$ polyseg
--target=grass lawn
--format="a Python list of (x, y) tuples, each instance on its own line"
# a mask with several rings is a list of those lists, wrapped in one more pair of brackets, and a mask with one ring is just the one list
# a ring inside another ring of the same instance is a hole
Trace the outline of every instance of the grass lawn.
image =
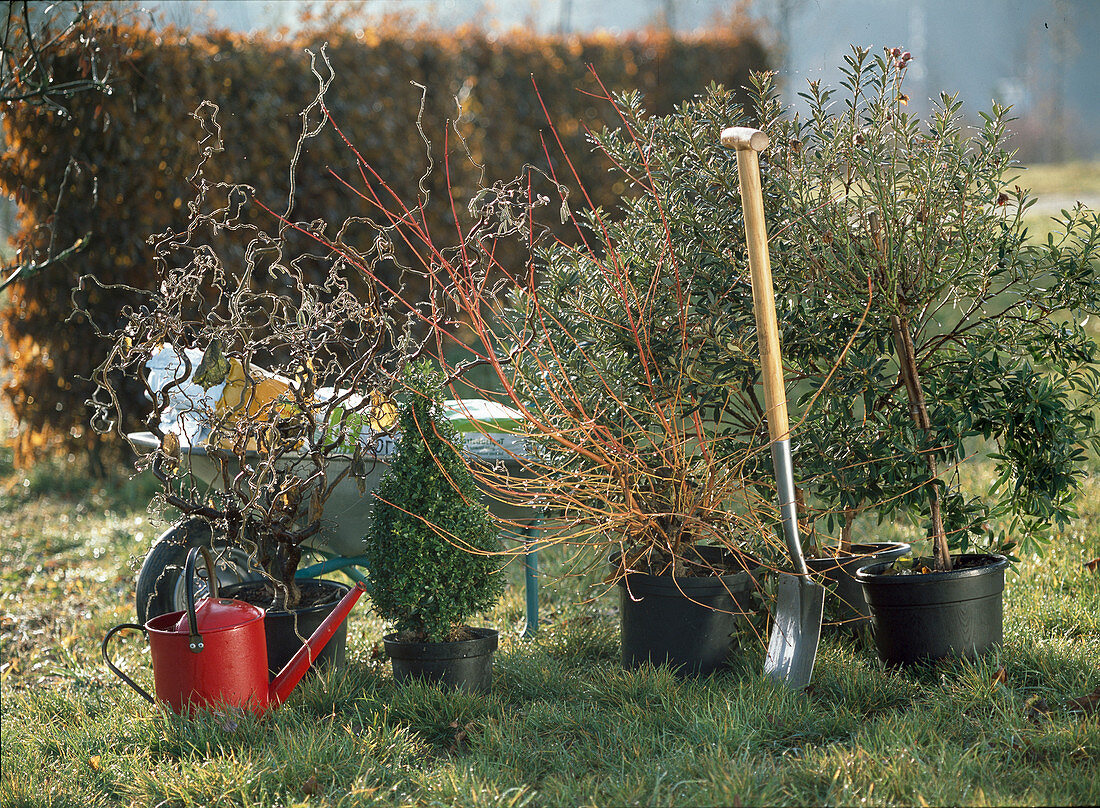
[(1052, 217), (1059, 217), (1062, 209), (1071, 209), (1077, 201), (1095, 210), (1100, 207), (1100, 161), (1090, 161), (1053, 164), (1037, 164), (1024, 167), (1019, 173), (1019, 178), (1013, 183), (1030, 189), (1037, 200), (1024, 219), (1032, 239), (1044, 241), (1053, 229)]
[[(261, 720), (217, 713), (187, 720), (155, 711), (105, 670), (99, 640), (112, 624), (133, 620), (133, 584), (138, 563), (163, 525), (146, 508), (155, 491), (145, 478), (91, 482), (65, 464), (42, 464), (31, 475), (11, 469), (10, 454), (0, 455), (0, 617), (2, 621), (2, 758), (0, 802), (3, 806), (87, 806), (618, 805), (895, 804), (915, 805), (1100, 804), (1100, 715), (1083, 710), (1073, 701), (1100, 686), (1100, 576), (1083, 565), (1100, 554), (1100, 481), (1087, 481), (1080, 518), (1046, 560), (1026, 559), (1008, 579), (1004, 649), (977, 663), (946, 664), (907, 672), (883, 670), (870, 649), (839, 635), (824, 637), (811, 690), (794, 694), (760, 676), (762, 648), (748, 641), (733, 672), (698, 681), (680, 681), (664, 670), (623, 671), (618, 663), (616, 599), (612, 594), (582, 605), (583, 582), (570, 580), (544, 589), (541, 630), (535, 640), (522, 640), (522, 588), (512, 585), (503, 604), (485, 620), (503, 631), (492, 696), (455, 695), (422, 686), (396, 687), (376, 648), (383, 628), (364, 603), (352, 614), (347, 672), (303, 683), (285, 706)], [(147, 653), (139, 636), (119, 649), (123, 665), (148, 683)], [(979, 467), (968, 476), (979, 485), (988, 471)], [(887, 537), (910, 535), (898, 526)]]
[[(350, 617), (347, 670), (338, 676), (316, 677), (300, 685), (285, 706), (261, 719), (218, 713), (183, 719), (154, 710), (107, 671), (98, 646), (109, 626), (134, 620), (133, 585), (141, 560), (166, 523), (150, 506), (156, 489), (146, 477), (90, 481), (75, 462), (42, 463), (28, 472), (12, 469), (10, 449), (0, 447), (0, 806), (349, 806), (370, 805), (509, 806), (644, 805), (1100, 805), (1100, 716), (1086, 697), (1100, 689), (1100, 569), (1085, 566), (1100, 555), (1100, 461), (1083, 487), (1079, 517), (1044, 558), (1025, 558), (1007, 578), (1004, 648), (977, 663), (948, 663), (907, 671), (884, 670), (870, 648), (843, 634), (825, 633), (811, 689), (794, 694), (761, 676), (763, 648), (748, 637), (731, 673), (683, 682), (664, 670), (623, 671), (618, 660), (617, 595), (595, 598), (583, 578), (544, 582), (540, 633), (525, 641), (523, 588), (515, 584), (485, 622), (502, 630), (493, 693), (487, 697), (447, 693), (425, 686), (395, 687), (379, 648), (383, 627), (363, 600)], [(1037, 168), (1023, 178), (1043, 193), (1074, 193), (1072, 181), (1098, 176), (1078, 167), (1064, 174)], [(136, 638), (118, 647), (122, 666), (150, 682), (145, 642)], [(914, 540), (912, 527), (861, 525), (862, 538)], [(976, 492), (992, 480), (988, 465), (964, 468), (963, 482)], [(551, 579), (564, 561), (548, 552), (541, 563)]]
[(1100, 161), (1082, 161), (1062, 163), (1028, 165), (1017, 182), (1021, 186), (1030, 188), (1040, 200), (1048, 196), (1100, 196)]

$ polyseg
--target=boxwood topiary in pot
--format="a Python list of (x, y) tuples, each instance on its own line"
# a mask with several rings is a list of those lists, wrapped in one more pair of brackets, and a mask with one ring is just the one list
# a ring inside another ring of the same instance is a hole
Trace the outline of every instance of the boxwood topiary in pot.
[(498, 534), (476, 483), (456, 447), (461, 446), (457, 432), (442, 414), (442, 377), (428, 362), (410, 366), (405, 373), (406, 399), (399, 409), (399, 443), (389, 471), (377, 487), (364, 548), (375, 611), (395, 629), (383, 639), (397, 680), (420, 677), (464, 690), (485, 692), (490, 689), (492, 653), (497, 647), (498, 631), (464, 625), (474, 613), (490, 608), (500, 595), (502, 584)]

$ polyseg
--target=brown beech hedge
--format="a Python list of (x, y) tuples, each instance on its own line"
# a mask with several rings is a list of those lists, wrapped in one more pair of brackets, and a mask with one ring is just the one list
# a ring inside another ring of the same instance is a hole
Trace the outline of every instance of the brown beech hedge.
[[(209, 180), (248, 183), (273, 209), (284, 209), (289, 186), (288, 167), (301, 124), (298, 114), (318, 93), (305, 48), (318, 50), (325, 41), (336, 77), (326, 97), (336, 123), (401, 197), (414, 200), (426, 165), (426, 148), (416, 128), (423, 94), (412, 82), (426, 87), (422, 120), (438, 170), (442, 166), (443, 134), (461, 106), (460, 128), (473, 160), (485, 166), (486, 180), (513, 177), (526, 162), (545, 167), (544, 136), (553, 159), (560, 159), (548, 129), (543, 102), (595, 204), (606, 204), (628, 189), (614, 186), (585, 139), (585, 129), (617, 123), (594, 75), (611, 91), (634, 89), (644, 92), (648, 107), (662, 114), (713, 82), (739, 88), (748, 83), (748, 71), (766, 67), (766, 53), (750, 28), (739, 26), (684, 38), (658, 33), (553, 38), (523, 33), (408, 31), (389, 25), (355, 34), (334, 30), (296, 42), (221, 32), (201, 36), (117, 26), (103, 32), (117, 55), (111, 96), (91, 92), (71, 99), (67, 116), (38, 107), (14, 105), (3, 116), (6, 150), (0, 160), (0, 189), (17, 197), (22, 244), (31, 252), (46, 250), (48, 238), (65, 247), (88, 234), (87, 247), (61, 263), (12, 285), (0, 300), (0, 325), (6, 345), (4, 391), (18, 419), (17, 462), (26, 464), (45, 451), (101, 448), (88, 426), (91, 385), (85, 380), (104, 355), (85, 316), (72, 314), (72, 290), (79, 276), (92, 273), (100, 283), (148, 287), (152, 273), (149, 235), (186, 226), (193, 190), (186, 181), (198, 162), (203, 128), (192, 114), (205, 99), (218, 105), (224, 149), (205, 166)], [(353, 157), (332, 128), (309, 142), (296, 175), (295, 218), (337, 223), (369, 212), (329, 172), (354, 180)], [(450, 179), (461, 203), (477, 185), (479, 173), (451, 134)], [(81, 302), (102, 328), (113, 328), (126, 294), (90, 291)], [(76, 52), (55, 61), (55, 77), (75, 75), (85, 68)], [(434, 204), (427, 210), (434, 233), (452, 224), (449, 205)], [(427, 180), (437, 200), (446, 188), (442, 169)], [(145, 408), (132, 390), (133, 428), (139, 428)]]

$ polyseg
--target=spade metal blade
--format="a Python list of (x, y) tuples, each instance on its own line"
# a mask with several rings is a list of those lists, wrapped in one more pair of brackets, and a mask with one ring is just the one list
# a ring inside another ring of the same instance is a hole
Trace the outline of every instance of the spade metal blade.
[(781, 575), (778, 584), (777, 604), (764, 667), (766, 675), (781, 680), (793, 690), (806, 688), (810, 682), (819, 642), (825, 592), (824, 587), (801, 576)]

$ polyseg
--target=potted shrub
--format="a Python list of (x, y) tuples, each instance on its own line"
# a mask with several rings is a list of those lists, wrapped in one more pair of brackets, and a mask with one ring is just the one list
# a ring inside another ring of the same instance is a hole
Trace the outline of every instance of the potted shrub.
[[(440, 250), (413, 211), (391, 202), (391, 240), (421, 243), (434, 260), (427, 267), (441, 302), (456, 310), (472, 338), (437, 355), (451, 377), (479, 365), (489, 376), (476, 395), (503, 402), (521, 413), (529, 453), (514, 458), (519, 474), (478, 466), (471, 471), (497, 499), (546, 511), (540, 546), (556, 543), (579, 555), (620, 592), (624, 665), (667, 662), (684, 673), (708, 673), (727, 665), (733, 639), (761, 610), (760, 590), (766, 570), (786, 557), (773, 508), (752, 491), (752, 482), (771, 478), (755, 350), (745, 339), (755, 325), (744, 245), (734, 247), (730, 235), (740, 221), (739, 209), (683, 193), (690, 183), (715, 184), (736, 200), (737, 177), (730, 157), (720, 165), (692, 163), (690, 150), (707, 139), (714, 144), (736, 107), (732, 93), (718, 90), (661, 118), (646, 115), (637, 94), (614, 100), (625, 126), (595, 138), (625, 181), (639, 186), (613, 211), (571, 209), (564, 179), (529, 168), (520, 178), (481, 189), (469, 205), (470, 223), (459, 220), (463, 249)], [(721, 339), (746, 346), (746, 355), (719, 375), (713, 364), (712, 341)], [(687, 220), (701, 200), (717, 218), (712, 240), (700, 239)], [(497, 263), (499, 241), (522, 241), (531, 250), (527, 266)], [(571, 231), (563, 234), (540, 222), (540, 210), (556, 194), (561, 204), (550, 208)]]
[[(886, 560), (857, 571), (870, 607), (879, 654), (889, 664), (980, 653), (1001, 643), (1001, 595), (1008, 556), (1015, 546), (1037, 551), (1072, 514), (1073, 496), (1085, 468), (1085, 444), (1098, 438), (1094, 404), (1098, 389), (1097, 346), (1082, 324), (1100, 309), (1100, 222), (1096, 212), (1079, 207), (1062, 213), (1045, 243), (1030, 241), (1024, 216), (1033, 199), (1020, 186), (1007, 140), (1008, 110), (995, 104), (975, 130), (966, 130), (959, 100), (944, 93), (925, 122), (908, 112), (903, 80), (912, 56), (895, 47), (875, 57), (855, 47), (844, 68), (843, 95), (811, 81), (807, 117), (785, 116), (769, 76), (757, 77), (754, 106), (776, 149), (769, 155), (768, 190), (783, 211), (785, 269), (804, 283), (794, 305), (818, 317), (822, 330), (849, 333), (844, 354), (809, 380), (826, 385), (803, 433), (816, 436), (844, 468), (859, 464), (859, 480), (832, 480), (849, 488), (845, 508), (921, 514), (932, 550), (907, 568)], [(990, 441), (999, 476), (983, 497), (964, 498), (955, 469), (984, 445)], [(993, 531), (991, 520), (1011, 517), (1008, 534)]]
[[(879, 518), (925, 513), (931, 546), (922, 583), (982, 580), (989, 614), (966, 617), (960, 625), (986, 627), (984, 636), (950, 637), (943, 620), (921, 619), (933, 646), (901, 627), (912, 657), (976, 652), (999, 642), (1004, 556), (1016, 545), (1037, 549), (1068, 516), (1085, 457), (1082, 445), (1096, 437), (1097, 349), (1081, 322), (1100, 305), (1096, 268), (1100, 236), (1095, 212), (1078, 209), (1064, 213), (1045, 245), (1026, 239), (1027, 192), (1014, 185), (1011, 153), (1004, 148), (1007, 111), (996, 107), (972, 136), (963, 132), (957, 101), (947, 96), (923, 128), (907, 111), (901, 82), (910, 57), (900, 52), (872, 60), (858, 49), (847, 65), (852, 101), (842, 112), (829, 110), (833, 92), (811, 86), (812, 113), (806, 120), (783, 117), (768, 77), (759, 77), (753, 112), (775, 144), (765, 176), (785, 358), (804, 415), (794, 432), (801, 485), (818, 512), (843, 521), (840, 549), (831, 565), (847, 571), (861, 562), (847, 555), (854, 516), (873, 508)], [(545, 501), (561, 505), (569, 529), (581, 525), (606, 542), (609, 535), (646, 559), (676, 554), (710, 531), (677, 529), (704, 523), (683, 506), (705, 477), (689, 472), (691, 462), (707, 458), (698, 468), (735, 468), (742, 490), (760, 489), (760, 418), (747, 281), (735, 234), (741, 232), (731, 165), (716, 156), (718, 119), (736, 125), (743, 115), (717, 87), (665, 119), (647, 118), (636, 97), (618, 99), (624, 127), (594, 139), (636, 191), (612, 215), (598, 209), (577, 214), (578, 242), (547, 238), (524, 275), (514, 274), (512, 302), (480, 336), (491, 364), (513, 403), (523, 409), (557, 476), (540, 491)], [(964, 498), (952, 470), (984, 444), (991, 441), (1000, 477), (984, 496)], [(541, 232), (515, 214), (514, 201), (529, 185), (521, 183), (478, 211), (502, 230), (511, 222), (536, 245)], [(885, 624), (885, 603), (876, 618), (876, 639), (883, 657), (896, 659)], [(728, 489), (702, 511), (728, 514), (733, 492)], [(949, 619), (956, 601), (978, 605), (974, 593), (944, 596)], [(1001, 517), (1013, 518), (1007, 535), (989, 527)], [(482, 306), (473, 286), (448, 282)], [(877, 576), (895, 589), (906, 576)], [(978, 546), (1003, 553), (968, 553)]]
[[(593, 209), (575, 214), (575, 240), (558, 238), (534, 250), (533, 275), (497, 314), (514, 334), (528, 336), (527, 350), (500, 367), (515, 404), (524, 408), (541, 465), (530, 472), (540, 482), (539, 495), (561, 518), (565, 536), (595, 548), (619, 594), (622, 662), (627, 667), (667, 663), (683, 674), (707, 674), (727, 667), (740, 639), (762, 636), (763, 585), (768, 570), (785, 565), (786, 551), (778, 536), (756, 345), (745, 338), (756, 331), (744, 237), (744, 233), (735, 166), (718, 144), (722, 127), (745, 119), (732, 92), (714, 87), (665, 116), (648, 115), (636, 93), (610, 98), (624, 125), (593, 135), (593, 142), (631, 190), (612, 211)], [(715, 343), (734, 344), (743, 354), (721, 365), (715, 361)]]
[(496, 629), (472, 628), (464, 624), (471, 616), (494, 605), (502, 589), (499, 537), (477, 485), (459, 451), (461, 444), (456, 429), (443, 415), (442, 375), (425, 361), (408, 367), (405, 376), (405, 400), (399, 408), (399, 444), (389, 470), (377, 488), (363, 548), (375, 611), (395, 629), (383, 639), (397, 681), (418, 677), (464, 690), (486, 693), (491, 687), (492, 655), (499, 643)]
[[(503, 365), (506, 388), (525, 391), (532, 412), (556, 422), (536, 430), (542, 446), (557, 452), (559, 479), (568, 464), (615, 473), (626, 496), (591, 510), (571, 504), (573, 523), (610, 525), (600, 536), (627, 544), (649, 570), (623, 565), (611, 577), (620, 583), (624, 663), (665, 658), (690, 670), (710, 670), (719, 665), (721, 641), (685, 629), (690, 619), (728, 637), (734, 629), (734, 613), (752, 611), (750, 593), (761, 574), (738, 559), (740, 585), (716, 575), (679, 576), (674, 558), (690, 559), (701, 543), (718, 544), (785, 567), (770, 531), (775, 519), (764, 504), (775, 500), (767, 455), (751, 287), (747, 274), (740, 193), (731, 155), (719, 143), (718, 132), (747, 119), (732, 93), (717, 86), (663, 118), (647, 115), (636, 94), (615, 99), (625, 126), (593, 136), (596, 144), (636, 190), (611, 215), (598, 210), (579, 220), (580, 244), (553, 243), (536, 254), (537, 282), (527, 281), (500, 318), (510, 323), (513, 342), (535, 329), (531, 349)], [(786, 265), (787, 238), (781, 226), (772, 240), (777, 294), (784, 304), (779, 321), (791, 388), (808, 394), (811, 408), (841, 347), (837, 328), (823, 329), (819, 311), (792, 304), (807, 278)], [(858, 464), (845, 473), (831, 465), (838, 448), (832, 426), (811, 418), (795, 425), (800, 493), (839, 510), (862, 481)], [(903, 555), (910, 548), (898, 542), (851, 545), (849, 516), (838, 554), (807, 563), (825, 568), (837, 587), (836, 621), (866, 620), (862, 591), (851, 575), (860, 562)], [(595, 460), (561, 442), (565, 432), (584, 436), (584, 450), (599, 446), (604, 455)], [(547, 483), (546, 502), (569, 500), (577, 491)], [(779, 220), (782, 206), (769, 194), (769, 218)], [(671, 606), (666, 619), (655, 611), (661, 598)], [(865, 486), (859, 493), (864, 499), (876, 493)], [(670, 481), (663, 491), (653, 481)]]
[[(124, 422), (116, 390), (121, 385), (142, 384), (152, 405), (148, 433), (125, 436), (136, 449), (140, 467), (150, 467), (163, 484), (163, 502), (183, 515), (149, 552), (137, 581), (137, 610), (142, 621), (183, 607), (182, 565), (191, 546), (202, 545), (217, 549), (219, 577), (223, 592), (267, 608), (269, 666), (276, 672), (348, 590), (344, 583), (298, 577), (304, 551), (355, 557), (362, 547), (362, 528), (354, 519), (360, 496), (382, 473), (376, 438), (392, 426), (393, 413), (388, 401), (389, 375), (404, 362), (403, 322), (387, 296), (348, 261), (344, 230), (330, 241), (316, 223), (293, 222), (290, 211), (274, 217), (248, 186), (209, 182), (201, 165), (193, 178), (197, 193), (186, 229), (168, 231), (152, 239), (158, 276), (152, 289), (129, 290), (143, 301), (120, 311), (118, 327), (103, 335), (111, 341), (111, 353), (96, 373), (100, 410), (96, 426), (104, 431)], [(205, 109), (199, 116), (208, 128), (204, 164), (219, 151), (216, 123)], [(340, 659), (344, 648), (343, 633), (327, 645), (323, 659)], [(320, 115), (315, 101), (305, 117)], [(81, 285), (97, 284), (94, 277), (84, 277)]]
[[(1090, 415), (1074, 394), (1095, 388), (1095, 347), (1076, 322), (1059, 323), (1048, 304), (1079, 313), (1096, 310), (1095, 214), (1067, 212), (1061, 233), (1045, 245), (1029, 245), (1021, 232), (1027, 193), (1011, 189), (1010, 157), (1002, 148), (1005, 112), (996, 110), (974, 139), (963, 138), (952, 99), (925, 131), (906, 113), (900, 86), (906, 55), (879, 59), (880, 76), (858, 88), (869, 61), (861, 50), (851, 60), (854, 102), (844, 115), (828, 111), (830, 93), (815, 85), (816, 107), (809, 119), (785, 118), (766, 77), (757, 81), (755, 119), (775, 143), (765, 173), (767, 210), (788, 382), (803, 412), (793, 431), (799, 484), (818, 525), (842, 518), (842, 541), (857, 514), (873, 509), (881, 519), (928, 509), (937, 565), (952, 565), (948, 541), (964, 552), (979, 540), (992, 549), (1010, 549), (1010, 540), (1035, 548), (1069, 509), (1081, 457), (1076, 445), (1091, 435)], [(628, 190), (615, 210), (573, 208), (569, 191), (580, 179), (535, 171), (475, 194), (461, 250), (438, 250), (412, 210), (393, 203), (391, 231), (424, 246), (440, 301), (457, 308), (472, 333), (470, 364), (488, 367), (498, 395), (522, 413), (537, 454), (522, 480), (476, 472), (502, 495), (547, 506), (557, 515), (556, 540), (595, 549), (598, 558), (619, 550), (609, 581), (625, 579), (640, 566), (676, 581), (700, 543), (718, 542), (775, 563), (774, 518), (760, 503), (770, 501), (750, 289), (739, 234), (743, 231), (733, 158), (718, 145), (720, 129), (747, 120), (730, 93), (716, 87), (662, 119), (646, 115), (636, 94), (612, 99), (624, 127), (593, 137)], [(983, 438), (996, 442), (1003, 479), (986, 497), (965, 500), (949, 471)], [(521, 269), (494, 261), (496, 241), (512, 238), (528, 244), (532, 259)], [(557, 194), (561, 222), (574, 228), (572, 238), (539, 223), (536, 211)], [(1027, 390), (1041, 390), (1047, 418), (1028, 419)], [(987, 528), (992, 517), (1015, 514), (1012, 539)], [(1038, 282), (1054, 268), (1060, 279), (1052, 290)], [(948, 149), (946, 163), (935, 155), (939, 142)]]

